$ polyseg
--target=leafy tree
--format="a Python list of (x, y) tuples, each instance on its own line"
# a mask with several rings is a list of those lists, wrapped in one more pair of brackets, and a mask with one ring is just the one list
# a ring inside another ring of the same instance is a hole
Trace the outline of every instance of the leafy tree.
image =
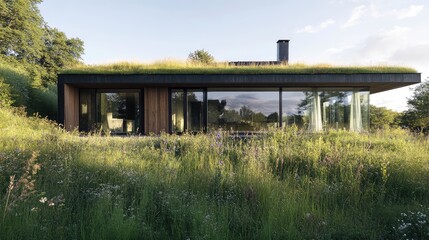
[(189, 60), (193, 62), (204, 64), (210, 64), (214, 63), (215, 60), (213, 56), (208, 52), (203, 49), (201, 50), (197, 50), (189, 54), (188, 59)]
[(248, 107), (244, 105), (240, 108), (239, 113), (240, 117), (244, 119), (245, 120), (252, 120), (252, 117), (255, 113)]
[(57, 74), (61, 68), (73, 65), (78, 64), (82, 54), (84, 50), (83, 46), (83, 42), (78, 38), (69, 38), (62, 32), (55, 28), (51, 28), (47, 26), (45, 27), (44, 42), (44, 46), (41, 57), (37, 63), (44, 68), (46, 72), (44, 77), (47, 81), (52, 82), (56, 82)]
[(276, 112), (272, 113), (267, 116), (267, 122), (270, 123), (277, 123), (279, 120), (279, 114)]
[[(56, 116), (57, 92), (55, 83), (57, 79), (57, 75), (61, 68), (71, 65), (79, 63), (84, 50), (82, 41), (77, 38), (69, 38), (62, 32), (57, 29), (49, 27), (44, 21), (37, 7), (43, 0), (0, 0), (0, 77), (3, 77), (2, 86), (4, 89), (0, 94), (4, 99), (9, 98), (13, 106), (26, 106), (28, 114), (37, 113), (43, 116), (47, 116), (54, 120)], [(17, 71), (10, 70), (15, 68)]]
[(83, 42), (77, 38), (67, 38), (65, 34), (57, 29), (51, 28), (45, 23), (39, 11), (37, 5), (43, 0), (0, 0), (0, 60), (4, 61), (19, 67), (23, 67), (32, 75), (34, 85), (42, 85), (46, 87), (50, 84), (55, 83), (58, 71), (63, 67), (78, 63), (83, 53)]
[(370, 112), (371, 128), (376, 129), (381, 129), (394, 128), (399, 126), (400, 117), (400, 113), (394, 111), (386, 108), (384, 107), (377, 107), (373, 105), (370, 105)]
[(42, 1), (40, 0), (0, 0), (0, 53), (5, 56), (9, 56), (21, 61), (32, 63), (36, 63), (38, 58), (40, 58), (43, 47), (43, 39), (42, 41), (43, 31), (42, 25), (43, 23), (43, 19), (36, 5)]
[(429, 127), (429, 82), (427, 81), (414, 88), (413, 96), (407, 101), (409, 109), (404, 112), (402, 119), (402, 124), (405, 126), (415, 130), (424, 131), (428, 131)]

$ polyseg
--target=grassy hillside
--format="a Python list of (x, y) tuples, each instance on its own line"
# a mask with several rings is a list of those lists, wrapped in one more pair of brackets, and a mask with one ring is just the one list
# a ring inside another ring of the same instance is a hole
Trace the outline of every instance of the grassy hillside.
[(334, 66), (326, 64), (312, 65), (299, 64), (281, 65), (255, 66), (231, 66), (226, 63), (218, 63), (209, 65), (199, 64), (191, 62), (169, 61), (161, 61), (150, 64), (134, 63), (127, 62), (102, 65), (81, 65), (66, 69), (61, 72), (63, 74), (320, 74), (324, 73), (329, 74), (344, 74), (367, 73), (416, 73), (416, 70), (411, 68), (398, 66)]
[(52, 85), (45, 87), (36, 84), (37, 80), (33, 79), (30, 73), (21, 66), (21, 67), (4, 62), (0, 58), (0, 106), (7, 106), (24, 107), (29, 115), (37, 114), (43, 116), (47, 116), (51, 119), (56, 119), (57, 115), (57, 93), (56, 86)]
[(424, 136), (413, 136), (405, 131), (396, 130), (365, 135), (335, 131), (325, 134), (302, 134), (293, 129), (271, 131), (264, 136), (245, 140), (233, 140), (225, 131), (205, 135), (187, 136), (163, 135), (159, 137), (125, 138), (91, 136), (82, 138), (75, 133), (67, 133), (43, 119), (27, 118), (9, 109), (0, 109), (0, 239), (152, 239), (404, 239), (408, 238), (429, 239), (429, 142)]

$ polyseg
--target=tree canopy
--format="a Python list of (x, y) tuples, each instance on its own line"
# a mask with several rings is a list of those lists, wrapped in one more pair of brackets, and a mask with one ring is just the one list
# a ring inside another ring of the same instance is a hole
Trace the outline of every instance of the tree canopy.
[(50, 28), (44, 21), (38, 9), (38, 5), (43, 0), (0, 0), (0, 52), (1, 60), (17, 65), (24, 66), (33, 77), (36, 84), (40, 83), (46, 86), (55, 82), (57, 73), (61, 67), (73, 65), (79, 62), (84, 51), (83, 46), (83, 42), (77, 38), (69, 38), (62, 32), (54, 28)]
[(399, 123), (401, 114), (392, 110), (388, 109), (385, 107), (377, 107), (373, 105), (370, 105), (370, 114), (371, 128), (374, 129), (380, 129), (395, 128), (399, 126)]
[(84, 52), (83, 43), (79, 38), (68, 38), (65, 33), (53, 28), (49, 27), (39, 12), (38, 6), (43, 0), (0, 0), (0, 105), (24, 106), (29, 114), (37, 113), (42, 116), (46, 116), (51, 119), (55, 119), (57, 114), (57, 94), (56, 85), (57, 75), (61, 68), (71, 66), (80, 62), (81, 56)]
[(402, 124), (412, 129), (422, 131), (429, 131), (429, 82), (427, 81), (421, 84), (414, 89), (413, 96), (407, 101), (409, 109), (404, 113), (404, 116), (402, 118)]
[(203, 49), (201, 50), (197, 50), (189, 54), (188, 59), (189, 60), (193, 62), (204, 64), (209, 64), (214, 63), (215, 60), (213, 56), (208, 52)]

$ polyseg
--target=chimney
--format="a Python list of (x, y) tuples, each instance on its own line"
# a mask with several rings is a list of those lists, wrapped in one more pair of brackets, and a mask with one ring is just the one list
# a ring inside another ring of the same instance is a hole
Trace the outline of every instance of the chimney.
[(277, 61), (282, 62), (288, 62), (289, 60), (289, 40), (278, 40), (277, 43)]

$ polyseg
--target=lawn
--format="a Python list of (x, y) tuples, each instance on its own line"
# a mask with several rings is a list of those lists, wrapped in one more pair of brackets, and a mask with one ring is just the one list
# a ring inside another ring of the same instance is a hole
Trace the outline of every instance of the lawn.
[(426, 136), (413, 135), (404, 130), (393, 130), (364, 134), (336, 131), (320, 134), (306, 134), (294, 129), (273, 129), (258, 137), (240, 140), (231, 138), (228, 132), (217, 131), (204, 135), (169, 135), (123, 138), (119, 137), (81, 136), (76, 132), (68, 133), (47, 120), (28, 117), (16, 110), (0, 108), (0, 239), (384, 239), (429, 239), (429, 142)]

